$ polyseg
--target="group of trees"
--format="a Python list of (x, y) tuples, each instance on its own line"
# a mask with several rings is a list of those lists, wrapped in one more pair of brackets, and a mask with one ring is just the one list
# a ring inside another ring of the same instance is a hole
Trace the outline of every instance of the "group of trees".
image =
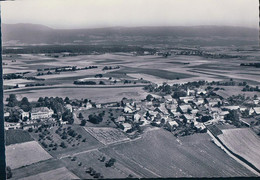
[(74, 122), (74, 120), (73, 113), (68, 110), (66, 110), (62, 115), (62, 119), (63, 121), (67, 121), (69, 124), (73, 124)]
[(232, 122), (232, 124), (236, 126), (237, 127), (241, 127), (241, 123), (238, 111), (236, 110), (231, 110), (230, 109), (229, 114), (225, 115), (224, 118), (226, 120), (228, 120)]
[(88, 117), (90, 122), (94, 124), (98, 124), (103, 121), (103, 116), (101, 113), (98, 115), (93, 114), (95, 115), (89, 115)]
[(74, 84), (79, 85), (96, 85), (96, 82), (94, 81), (76, 81), (78, 80), (74, 81)]

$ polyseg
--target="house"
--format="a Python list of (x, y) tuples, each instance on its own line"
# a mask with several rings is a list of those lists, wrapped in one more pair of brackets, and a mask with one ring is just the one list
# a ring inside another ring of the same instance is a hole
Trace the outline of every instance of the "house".
[(183, 119), (187, 121), (187, 122), (191, 122), (195, 120), (194, 116), (192, 115), (187, 114), (183, 114)]
[(115, 122), (118, 123), (125, 122), (126, 119), (125, 116), (119, 116), (116, 120), (115, 118)]
[(255, 112), (256, 111), (252, 108), (249, 109), (249, 114), (250, 116), (254, 114)]
[(100, 108), (99, 109), (101, 108), (101, 104), (96, 104), (96, 108)]
[(175, 121), (167, 121), (166, 125), (170, 130), (174, 129), (180, 125)]
[(258, 115), (260, 114), (260, 107), (255, 107), (253, 108), (255, 113)]
[(4, 115), (4, 119), (9, 118), (10, 114), (9, 112), (5, 112)]
[(87, 109), (90, 109), (94, 106), (92, 104), (88, 102), (89, 103), (87, 103), (83, 106)]
[(188, 104), (184, 104), (186, 105), (181, 105), (178, 107), (178, 111), (182, 113), (187, 113), (189, 109), (192, 110), (192, 107)]
[(168, 95), (163, 97), (167, 100), (165, 101), (172, 102), (173, 99), (171, 95)]
[(198, 106), (204, 103), (204, 99), (202, 98), (197, 98), (196, 101), (192, 102)]
[(206, 100), (208, 101), (208, 105), (211, 107), (212, 107), (217, 105), (221, 102), (217, 100), (208, 99), (210, 100)]
[(29, 118), (29, 112), (25, 112), (21, 109), (19, 110), (21, 117), (22, 121), (24, 118)]
[(254, 101), (254, 104), (259, 104), (260, 100), (257, 99), (252, 101)]
[(134, 113), (133, 120), (135, 122), (139, 122), (140, 121), (142, 116), (140, 114), (136, 113), (135, 115)]
[(187, 96), (191, 96), (195, 95), (195, 91), (194, 90), (190, 90), (188, 87), (187, 92)]
[(4, 128), (5, 130), (16, 129), (21, 129), (21, 124), (19, 123), (15, 123), (5, 122), (4, 124)]
[(185, 103), (192, 102), (194, 101), (194, 97), (193, 96), (190, 96), (186, 97), (180, 97), (179, 99)]
[(197, 129), (202, 130), (206, 129), (205, 125), (203, 123), (195, 122), (194, 121), (194, 125)]
[(197, 92), (197, 94), (206, 94), (207, 93), (205, 89), (198, 89)]
[(122, 123), (123, 128), (124, 132), (128, 131), (129, 130), (132, 128), (132, 125), (128, 123)]
[(229, 111), (221, 111), (219, 114), (219, 118), (223, 120), (225, 116), (225, 115), (229, 114)]
[(233, 110), (237, 110), (241, 107), (237, 106), (224, 106), (223, 109)]
[(23, 128), (22, 126), (23, 130), (29, 130), (30, 128), (35, 129), (41, 126), (43, 124), (36, 123), (32, 123), (34, 124), (30, 124), (24, 125)]
[(46, 107), (36, 107), (38, 108), (33, 108), (31, 111), (31, 118), (32, 120), (39, 119), (44, 119), (51, 118), (54, 113), (53, 110)]
[(64, 107), (71, 112), (73, 111), (73, 109), (71, 105), (69, 104), (68, 104)]
[(133, 113), (134, 112), (134, 108), (132, 106), (128, 105), (125, 107), (124, 108), (124, 112), (127, 113)]

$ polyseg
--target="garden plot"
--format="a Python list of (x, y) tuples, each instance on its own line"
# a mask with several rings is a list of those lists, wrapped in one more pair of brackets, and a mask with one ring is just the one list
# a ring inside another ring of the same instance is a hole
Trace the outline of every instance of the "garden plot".
[(89, 133), (99, 141), (105, 145), (114, 143), (122, 141), (129, 140), (129, 139), (124, 133), (117, 129), (111, 128), (97, 128), (89, 127), (84, 129), (89, 132)]

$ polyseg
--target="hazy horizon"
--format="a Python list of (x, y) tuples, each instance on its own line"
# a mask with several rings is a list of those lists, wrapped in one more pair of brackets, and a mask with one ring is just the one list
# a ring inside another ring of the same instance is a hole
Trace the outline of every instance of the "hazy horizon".
[(7, 24), (37, 24), (47, 26), (54, 29), (88, 29), (97, 28), (120, 27), (138, 27), (161, 26), (227, 26), (244, 27), (258, 29), (259, 19), (258, 0), (195, 0), (192, 4), (190, 0), (133, 0), (129, 1), (123, 0), (77, 0), (77, 4), (74, 0), (17, 0), (13, 2), (1, 2), (2, 14), (2, 23)]

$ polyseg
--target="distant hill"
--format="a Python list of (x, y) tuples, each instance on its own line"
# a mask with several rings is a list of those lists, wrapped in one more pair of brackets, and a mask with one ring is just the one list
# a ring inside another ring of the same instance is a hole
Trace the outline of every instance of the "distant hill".
[(69, 43), (92, 44), (114, 44), (118, 45), (122, 44), (135, 45), (164, 44), (174, 44), (178, 43), (183, 44), (189, 44), (193, 45), (197, 43), (199, 45), (207, 44), (212, 45), (223, 45), (230, 45), (238, 43), (247, 44), (256, 43), (258, 36), (258, 30), (254, 29), (239, 27), (203, 26), (181, 27), (113, 27), (107, 28), (85, 29), (53, 29), (46, 26), (34, 24), (2, 24), (2, 32), (4, 44), (11, 42), (17, 42), (20, 44), (50, 44)]

